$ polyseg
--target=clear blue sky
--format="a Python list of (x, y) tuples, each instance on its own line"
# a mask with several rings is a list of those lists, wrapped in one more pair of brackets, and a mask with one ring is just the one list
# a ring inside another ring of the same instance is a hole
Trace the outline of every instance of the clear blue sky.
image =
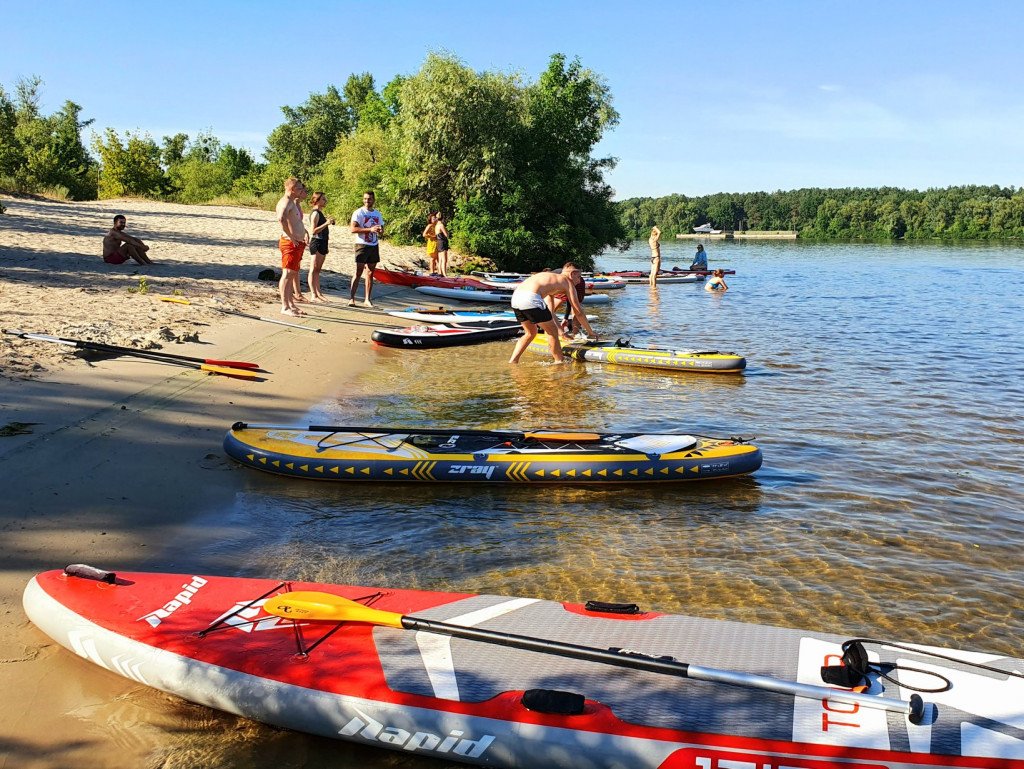
[(787, 189), (809, 186), (890, 186), (921, 188), (967, 183), (1024, 186), (1024, 4), (1013, 0), (851, 2), (847, 0), (625, 3), (596, 0), (502, 2), (325, 2), (314, 4), (226, 1), (120, 2), (57, 0), (41, 6), (2, 0), (3, 42), (0, 48), (0, 82), (9, 92), (19, 76), (41, 75), (45, 111), (56, 110), (66, 98), (78, 102), (96, 129), (143, 130), (154, 137), (209, 129), (224, 141), (260, 152), (267, 134), (282, 121), (281, 105), (296, 105), (331, 82), (341, 87), (351, 72), (371, 71), (380, 88), (396, 74), (414, 74), (430, 50), (450, 52), (476, 70), (514, 71), (535, 80), (554, 51), (576, 57), (607, 80), (622, 120), (597, 149), (620, 160), (609, 178), (619, 197)]

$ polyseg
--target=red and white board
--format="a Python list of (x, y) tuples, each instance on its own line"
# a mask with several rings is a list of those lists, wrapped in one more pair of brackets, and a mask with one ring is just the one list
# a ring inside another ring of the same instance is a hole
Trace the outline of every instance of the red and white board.
[[(904, 714), (850, 704), (632, 670), (425, 632), (351, 622), (293, 622), (265, 612), (263, 603), (286, 592), (312, 590), (356, 600), (374, 608), (457, 625), (609, 649), (656, 659), (663, 657), (821, 687), (820, 666), (836, 662), (843, 638), (794, 630), (649, 612), (609, 613), (608, 608), (533, 599), (181, 574), (133, 573), (73, 577), (59, 570), (37, 575), (24, 590), (24, 610), (42, 631), (80, 656), (119, 675), (199, 703), (278, 726), (423, 755), (499, 767), (730, 769), (953, 769), (1024, 769), (1024, 661), (993, 654), (943, 650), (915, 643), (898, 648), (879, 642), (866, 647), (873, 661), (938, 672), (950, 680), (949, 690), (925, 695), (924, 718), (915, 724)], [(530, 689), (583, 695), (581, 712), (571, 715), (555, 713), (564, 697), (525, 695)], [(911, 694), (903, 687), (872, 678), (867, 694), (906, 700)], [(933, 677), (915, 674), (920, 683), (934, 683)], [(932, 656), (938, 650), (956, 661)]]

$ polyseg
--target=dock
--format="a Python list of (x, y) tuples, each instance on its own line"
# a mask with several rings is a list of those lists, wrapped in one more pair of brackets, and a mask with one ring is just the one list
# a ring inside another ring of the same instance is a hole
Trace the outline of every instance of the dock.
[(798, 236), (798, 231), (774, 230), (770, 231), (745, 230), (741, 231), (725, 231), (717, 234), (701, 233), (676, 233), (676, 239), (711, 240), (728, 240), (732, 239), (741, 240), (747, 239), (784, 240), (796, 240)]

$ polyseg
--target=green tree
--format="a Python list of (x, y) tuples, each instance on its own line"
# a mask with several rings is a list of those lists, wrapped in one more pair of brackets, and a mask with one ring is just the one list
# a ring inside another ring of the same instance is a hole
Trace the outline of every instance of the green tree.
[(103, 136), (93, 135), (93, 149), (100, 156), (102, 167), (99, 177), (99, 198), (113, 198), (129, 196), (144, 196), (157, 197), (168, 190), (168, 181), (160, 164), (161, 150), (150, 136), (126, 132), (123, 138), (113, 129), (107, 128)]
[(341, 137), (348, 136), (354, 127), (352, 113), (348, 104), (333, 84), (322, 94), (312, 93), (306, 102), (297, 107), (281, 107), (287, 121), (274, 129), (268, 138), (268, 147), (265, 153), (271, 172), (282, 179), (290, 175), (296, 175), (302, 178), (310, 178), (334, 148)]
[(82, 143), (81, 130), (93, 122), (80, 120), (81, 106), (67, 100), (60, 110), (49, 116), (42, 114), (39, 107), (42, 81), (37, 77), (20, 79), (16, 85), (16, 98), (13, 102), (0, 88), (0, 174), (8, 178), (18, 190), (61, 189), (73, 199), (95, 198), (97, 174), (94, 162)]

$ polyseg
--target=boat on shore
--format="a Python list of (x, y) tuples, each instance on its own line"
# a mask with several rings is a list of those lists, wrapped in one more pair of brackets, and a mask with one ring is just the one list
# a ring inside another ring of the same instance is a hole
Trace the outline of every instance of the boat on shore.
[(509, 769), (1024, 769), (1024, 737), (1021, 733), (1024, 659), (935, 647), (919, 636), (910, 642), (864, 638), (656, 612), (622, 598), (575, 602), (522, 597), (183, 573), (113, 572), (79, 564), (35, 575), (23, 590), (23, 609), (36, 627), (63, 647), (111, 673), (193, 702), (282, 728), (423, 756)]
[(374, 330), (371, 335), (371, 340), (378, 345), (403, 349), (435, 349), (509, 339), (516, 337), (523, 333), (523, 327), (514, 317), (488, 320), (463, 320), (456, 323), (437, 323), (430, 325), (418, 325), (400, 329), (390, 328), (382, 328)]
[(374, 270), (374, 280), (384, 284), (409, 287), (428, 286), (454, 288), (463, 287), (488, 288), (485, 284), (476, 278), (461, 276), (443, 276), (430, 273), (388, 270), (379, 267)]
[(741, 438), (720, 439), (683, 434), (606, 433), (543, 429), (520, 431), (461, 428), (434, 429), (387, 427), (314, 426), (306, 427), (237, 423), (233, 425), (223, 440), (225, 453), (242, 464), (262, 471), (299, 478), (338, 481), (402, 481), (553, 484), (667, 483), (716, 479), (752, 473), (762, 465), (761, 450)]
[[(451, 288), (436, 286), (417, 286), (415, 290), (428, 295), (469, 302), (497, 302), (509, 304), (511, 300), (513, 289), (502, 289), (486, 286), (480, 289), (469, 286), (458, 288)], [(602, 304), (610, 301), (609, 294), (587, 294), (582, 301), (587, 304)]]
[[(718, 374), (741, 374), (746, 367), (746, 359), (734, 353), (708, 349), (682, 350), (656, 346), (635, 345), (619, 340), (615, 342), (573, 342), (560, 344), (563, 354), (575, 360), (633, 366), (691, 373)], [(548, 353), (548, 340), (545, 334), (538, 334), (527, 347), (531, 352)]]

